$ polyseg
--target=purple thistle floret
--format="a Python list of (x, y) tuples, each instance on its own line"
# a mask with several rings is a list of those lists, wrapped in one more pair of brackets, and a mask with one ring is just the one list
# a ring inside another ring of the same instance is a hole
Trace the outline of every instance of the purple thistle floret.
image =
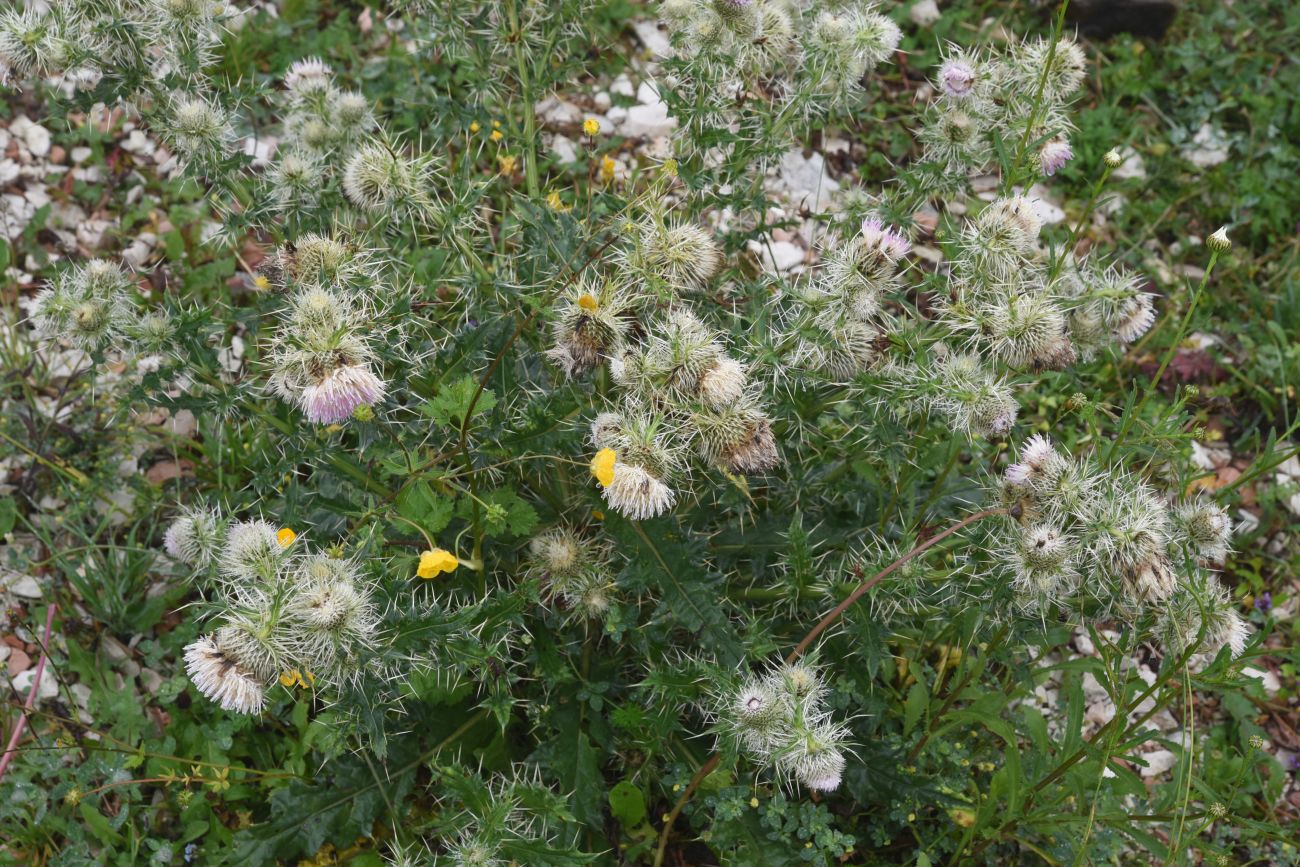
[(361, 405), (374, 405), (385, 396), (385, 384), (364, 365), (346, 365), (333, 371), (318, 383), (307, 387), (303, 393), (302, 402), (309, 421), (318, 424), (332, 424), (344, 421)]
[(1043, 175), (1052, 176), (1069, 161), (1073, 158), (1073, 152), (1068, 142), (1058, 139), (1046, 143), (1040, 151), (1040, 159)]
[(939, 76), (940, 87), (947, 95), (960, 98), (967, 96), (972, 92), (976, 76), (975, 70), (966, 62), (959, 60), (948, 60), (940, 67)]
[(1272, 601), (1271, 592), (1264, 590), (1256, 599), (1254, 603), (1254, 607), (1261, 612), (1268, 612), (1272, 606)]
[(872, 217), (865, 220), (862, 225), (862, 234), (865, 245), (869, 248), (877, 251), (892, 262), (897, 262), (907, 255), (911, 248), (909, 240), (900, 232), (892, 227), (887, 227), (880, 219)]

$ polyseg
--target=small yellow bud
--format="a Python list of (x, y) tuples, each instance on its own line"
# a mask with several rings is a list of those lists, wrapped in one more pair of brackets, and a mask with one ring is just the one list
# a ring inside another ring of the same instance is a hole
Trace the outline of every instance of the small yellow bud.
[(477, 133), (481, 128), (480, 124), (476, 120), (470, 124), (469, 129), (471, 133)]
[(490, 137), (493, 142), (498, 142), (502, 140), (504, 136), (499, 130), (494, 129), (491, 133)]
[(752, 797), (749, 803), (752, 808), (757, 808), (759, 805), (759, 801), (756, 797)]
[(296, 538), (296, 534), (291, 528), (284, 527), (277, 532), (276, 537), (279, 544), (282, 548), (287, 548), (295, 542)]
[(589, 311), (596, 311), (599, 307), (597, 299), (589, 293), (584, 293), (577, 301), (578, 305), (583, 309)]

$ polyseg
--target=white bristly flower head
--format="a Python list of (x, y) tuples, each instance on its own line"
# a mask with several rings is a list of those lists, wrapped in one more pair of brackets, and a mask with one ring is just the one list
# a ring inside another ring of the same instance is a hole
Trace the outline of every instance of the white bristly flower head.
[(178, 152), (186, 157), (201, 158), (221, 156), (233, 135), (229, 120), (224, 110), (199, 95), (181, 95), (173, 98), (167, 120), (168, 136)]
[(621, 514), (634, 520), (644, 520), (661, 515), (673, 506), (676, 498), (674, 492), (664, 482), (652, 475), (642, 467), (618, 462), (614, 468), (614, 476), (612, 484), (604, 488), (604, 496), (609, 505)]
[(294, 62), (286, 73), (284, 81), (287, 89), (297, 98), (305, 98), (328, 91), (332, 85), (332, 72), (329, 66), (319, 58), (309, 57)]
[(699, 378), (699, 392), (702, 399), (715, 409), (722, 409), (733, 404), (740, 399), (744, 392), (747, 382), (744, 366), (734, 359), (723, 357), (705, 370)]
[(201, 694), (220, 705), (224, 710), (247, 714), (259, 713), (264, 705), (264, 693), (263, 686), (228, 649), (220, 645), (214, 636), (204, 636), (186, 647), (184, 656), (188, 675)]
[(270, 580), (276, 573), (286, 550), (280, 541), (275, 527), (264, 520), (240, 521), (229, 526), (219, 559), (220, 568), (223, 574), (230, 579), (253, 582)]
[(1176, 517), (1193, 552), (1202, 559), (1213, 562), (1222, 562), (1227, 556), (1233, 528), (1231, 519), (1226, 510), (1214, 503), (1202, 498), (1183, 503), (1176, 511)]
[(174, 521), (164, 535), (164, 550), (172, 558), (196, 568), (204, 568), (214, 563), (221, 547), (224, 533), (224, 525), (216, 511), (202, 508), (188, 510)]

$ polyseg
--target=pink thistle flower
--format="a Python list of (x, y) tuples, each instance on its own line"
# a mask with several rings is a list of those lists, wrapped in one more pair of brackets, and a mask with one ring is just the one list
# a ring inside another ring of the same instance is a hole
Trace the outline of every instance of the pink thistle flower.
[(1069, 161), (1073, 158), (1073, 152), (1068, 142), (1062, 139), (1056, 139), (1045, 144), (1040, 151), (1040, 162), (1043, 174), (1047, 176), (1052, 176)]
[(351, 416), (355, 409), (363, 405), (369, 406), (383, 399), (386, 385), (365, 365), (345, 365), (332, 371), (321, 381), (306, 388), (302, 396), (302, 404), (310, 422), (320, 424), (331, 424), (341, 422)]
[(973, 89), (976, 76), (974, 69), (966, 62), (959, 60), (948, 60), (940, 67), (939, 76), (939, 84), (944, 93), (954, 97), (963, 98), (970, 94)]
[(862, 225), (862, 234), (865, 245), (870, 249), (877, 251), (892, 262), (897, 262), (910, 252), (911, 246), (907, 238), (899, 231), (891, 227), (886, 227), (880, 219), (872, 217), (865, 220)]

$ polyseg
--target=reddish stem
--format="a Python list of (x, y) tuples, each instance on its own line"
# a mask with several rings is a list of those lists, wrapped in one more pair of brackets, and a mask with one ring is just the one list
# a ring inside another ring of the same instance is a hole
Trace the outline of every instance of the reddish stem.
[(57, 607), (52, 601), (48, 607), (41, 655), (37, 663), (31, 687), (25, 701), (22, 713), (9, 740), (3, 756), (0, 760), (0, 781), (4, 778), (6, 772), (16, 753), (17, 746), (25, 730), (28, 719), (27, 713), (32, 709), (38, 693), (48, 653), (54, 615)]

